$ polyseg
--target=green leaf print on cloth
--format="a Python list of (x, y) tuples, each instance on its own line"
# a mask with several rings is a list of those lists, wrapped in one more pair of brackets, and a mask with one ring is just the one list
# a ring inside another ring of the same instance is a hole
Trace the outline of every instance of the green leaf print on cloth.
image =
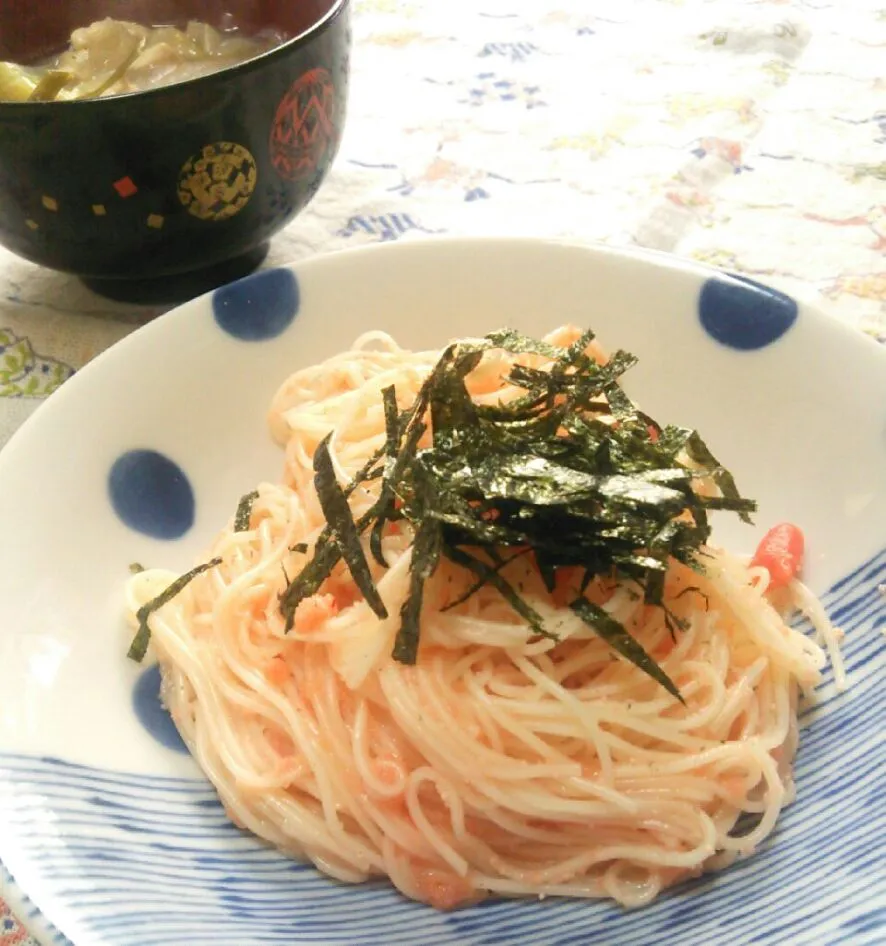
[(29, 339), (25, 337), (18, 337), (9, 329), (0, 328), (0, 397), (21, 398), (44, 398), (53, 392), (74, 373), (73, 368), (54, 359), (40, 356), (35, 352)]

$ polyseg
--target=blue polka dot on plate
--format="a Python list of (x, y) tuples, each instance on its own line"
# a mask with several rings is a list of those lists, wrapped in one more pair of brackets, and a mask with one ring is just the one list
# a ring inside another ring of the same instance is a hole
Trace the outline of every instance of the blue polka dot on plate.
[(700, 321), (706, 332), (719, 343), (731, 348), (746, 351), (761, 349), (778, 340), (792, 327), (797, 318), (798, 308), (796, 301), (783, 293), (744, 277), (734, 275), (727, 278), (712, 277), (703, 284), (698, 304)]
[(118, 517), (133, 530), (156, 539), (172, 540), (180, 538), (192, 527), (195, 516), (195, 500), (193, 490), (186, 474), (174, 461), (154, 450), (138, 449), (123, 453), (114, 463), (109, 474), (108, 485), (111, 502)]
[(161, 676), (159, 666), (154, 665), (142, 673), (137, 682), (133, 694), (133, 707), (140, 722), (155, 739), (167, 748), (184, 753), (187, 749), (161, 699)]
[(297, 278), (289, 269), (271, 269), (257, 273), (218, 289), (213, 294), (212, 303), (215, 320), (220, 327), (231, 336), (243, 341), (263, 341), (276, 338), (286, 330), (298, 314), (300, 303), (300, 293)]

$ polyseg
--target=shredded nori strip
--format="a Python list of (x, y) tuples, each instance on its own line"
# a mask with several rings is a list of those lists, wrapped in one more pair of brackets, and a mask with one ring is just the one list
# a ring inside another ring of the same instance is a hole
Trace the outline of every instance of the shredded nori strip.
[[(379, 617), (387, 617), (363, 544), (378, 567), (387, 567), (381, 546), (389, 523), (403, 521), (413, 530), (408, 594), (402, 608), (392, 657), (405, 664), (417, 661), (424, 588), (443, 558), (475, 576), (467, 591), (446, 607), (455, 607), (488, 584), (524, 619), (531, 634), (557, 639), (519, 590), (501, 572), (515, 556), (532, 552), (546, 589), (553, 593), (559, 568), (579, 569), (581, 590), (568, 607), (614, 649), (680, 700), (677, 686), (619, 622), (584, 596), (594, 578), (633, 582), (648, 605), (659, 607), (672, 635), (685, 623), (663, 606), (665, 574), (674, 559), (702, 573), (711, 510), (731, 510), (747, 520), (757, 506), (740, 495), (734, 480), (694, 430), (661, 424), (636, 408), (620, 386), (622, 375), (638, 361), (632, 354), (618, 350), (602, 366), (586, 353), (594, 334), (589, 331), (565, 349), (509, 329), (482, 338), (461, 340), (446, 347), (409, 409), (399, 412), (393, 386), (382, 391), (386, 441), (346, 486), (338, 485), (326, 438), (314, 456), (315, 486), (327, 522), (308, 561), (279, 597), (288, 630), (299, 602), (317, 591), (343, 561), (368, 604)], [(537, 354), (551, 361), (542, 368), (517, 363), (509, 366), (505, 379), (523, 392), (508, 402), (476, 404), (465, 380), (493, 348), (515, 355)], [(347, 500), (361, 484), (380, 480), (378, 499), (356, 519)], [(431, 446), (418, 447), (427, 429), (432, 430)]]
[[(386, 438), (384, 451), (386, 471), (391, 472), (396, 462), (398, 452), (400, 431), (395, 386), (390, 386), (382, 389), (386, 434)], [(370, 549), (375, 560), (384, 567), (388, 567), (382, 551), (382, 540), (384, 529), (393, 509), (393, 495), (390, 478), (383, 479), (378, 506), (378, 514), (370, 536)]]
[(255, 502), (259, 495), (258, 490), (254, 490), (241, 497), (236, 511), (234, 523), (234, 532), (244, 532), (250, 530), (250, 525), (252, 509)]
[[(481, 577), (463, 593), (455, 599), (446, 604), (440, 611), (445, 612), (453, 609), (465, 602), (485, 584), (489, 581), (487, 573), (483, 568)], [(516, 552), (510, 557), (501, 559), (492, 566), (494, 571), (499, 572), (514, 560), (532, 551), (528, 548)], [(548, 587), (549, 592), (553, 590), (553, 584)]]
[(602, 608), (583, 597), (579, 597), (571, 602), (569, 606), (596, 634), (602, 638), (615, 650), (662, 685), (670, 693), (682, 702), (684, 702), (676, 686), (670, 678), (625, 629), (619, 622), (614, 619)]
[(701, 591), (700, 587), (694, 586), (690, 586), (685, 588), (675, 596), (675, 601), (691, 593), (694, 593), (703, 599), (705, 604), (705, 611), (710, 610), (710, 601), (708, 595)]
[(455, 547), (445, 548), (446, 557), (457, 564), (472, 571), (482, 579), (484, 584), (491, 584), (514, 610), (518, 614), (525, 620), (534, 633), (557, 641), (556, 636), (544, 628), (541, 616), (526, 602), (521, 598), (516, 589), (500, 575), (498, 569), (483, 562), (463, 549)]
[[(709, 472), (722, 493), (724, 500), (740, 501), (740, 494), (732, 474), (719, 463), (696, 431), (692, 431), (686, 442), (686, 450), (693, 459)], [(750, 503), (750, 509), (746, 504), (750, 501), (745, 501), (745, 505), (731, 507), (739, 511), (740, 517), (745, 523), (752, 524), (750, 513), (756, 510), (756, 503)], [(730, 507), (723, 505), (715, 507), (709, 503), (707, 508), (717, 508), (726, 509)]]
[(161, 593), (138, 609), (136, 615), (138, 622), (138, 629), (129, 649), (127, 657), (139, 663), (144, 659), (150, 641), (151, 633), (148, 623), (150, 615), (178, 595), (195, 577), (222, 563), (222, 558), (215, 558), (210, 561), (197, 566), (174, 581)]
[(442, 531), (439, 525), (430, 519), (423, 523), (418, 529), (415, 535), (410, 572), (409, 593), (400, 611), (401, 624), (396, 637), (392, 655), (395, 660), (405, 664), (414, 664), (417, 659), (421, 613), (425, 583), (435, 570), (438, 564), (442, 542)]
[(132, 575), (135, 575), (145, 571), (144, 566), (137, 562), (134, 562), (129, 565), (129, 570)]
[[(288, 582), (286, 590), (280, 595), (281, 611), (286, 619), (285, 628), (287, 632), (292, 629), (296, 609), (301, 601), (317, 592), (320, 587), (341, 559), (341, 548), (334, 542), (331, 528), (327, 525), (320, 535), (315, 545), (314, 556), (294, 579)], [(380, 471), (376, 474), (375, 467), (385, 451), (381, 450), (372, 455), (343, 491), (346, 499), (363, 483), (380, 475)], [(374, 513), (374, 508), (357, 522), (358, 532), (362, 532), (371, 520)], [(292, 550), (306, 553), (308, 547), (303, 543), (298, 543)]]
[(387, 611), (376, 587), (365, 555), (360, 542), (360, 535), (349, 508), (345, 494), (337, 481), (335, 470), (329, 451), (329, 444), (332, 434), (328, 434), (318, 446), (314, 455), (314, 483), (323, 513), (332, 532), (332, 540), (337, 546), (348, 567), (357, 586), (376, 615), (382, 619), (387, 617)]

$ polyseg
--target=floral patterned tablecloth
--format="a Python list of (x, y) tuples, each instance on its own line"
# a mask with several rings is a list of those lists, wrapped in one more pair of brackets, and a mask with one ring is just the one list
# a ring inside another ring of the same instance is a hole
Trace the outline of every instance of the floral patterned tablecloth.
[[(883, 342), (886, 333), (886, 0), (474, 0), (355, 0), (353, 78), (346, 137), (333, 171), (312, 206), (274, 241), (268, 265), (363, 243), (421, 238), (429, 234), (526, 234), (656, 248), (755, 276), (808, 300)], [(0, 445), (54, 391), (89, 360), (162, 310), (113, 303), (92, 294), (73, 278), (40, 269), (0, 249)], [(0, 900), (0, 946), (31, 946), (32, 942)]]

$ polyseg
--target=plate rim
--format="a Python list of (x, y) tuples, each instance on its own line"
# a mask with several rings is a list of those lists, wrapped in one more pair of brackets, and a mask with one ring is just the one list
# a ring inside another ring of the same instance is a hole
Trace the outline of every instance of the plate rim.
[[(298, 275), (301, 269), (327, 266), (344, 259), (417, 252), (434, 252), (436, 247), (473, 246), (496, 247), (506, 250), (512, 246), (543, 249), (561, 247), (584, 251), (590, 255), (613, 260), (627, 260), (651, 265), (660, 270), (676, 271), (705, 278), (715, 277), (733, 283), (740, 282), (739, 276), (706, 263), (643, 247), (617, 247), (606, 244), (564, 239), (515, 236), (469, 236), (433, 235), (404, 241), (371, 244), (324, 253), (258, 270), (228, 285), (235, 285), (273, 269), (282, 269)], [(178, 305), (145, 323), (95, 356), (38, 406), (0, 450), (0, 479), (11, 459), (34, 434), (35, 425), (47, 422), (64, 398), (75, 395), (83, 383), (88, 383), (94, 367), (124, 356), (131, 346), (141, 344), (143, 339), (154, 334), (173, 331), (175, 322), (188, 317), (188, 310), (202, 303), (209, 303), (216, 290), (211, 290)], [(886, 371), (886, 347), (844, 321), (825, 312), (816, 301), (795, 299), (807, 315), (860, 350), (878, 352)]]

